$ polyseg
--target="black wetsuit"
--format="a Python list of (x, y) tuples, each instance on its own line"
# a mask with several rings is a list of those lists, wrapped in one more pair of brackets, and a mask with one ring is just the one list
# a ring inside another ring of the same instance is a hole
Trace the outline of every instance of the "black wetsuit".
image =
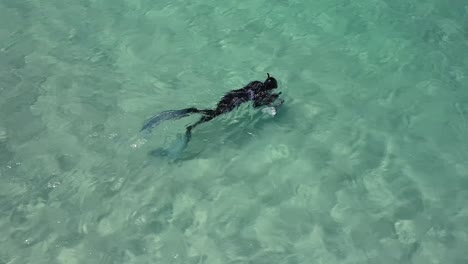
[[(187, 127), (186, 132), (186, 143), (191, 139), (191, 131), (197, 126), (202, 123), (207, 122), (222, 114), (230, 112), (238, 107), (242, 104), (248, 102), (253, 102), (253, 107), (256, 108), (263, 106), (272, 105), (278, 98), (281, 93), (273, 93), (273, 90), (277, 88), (277, 80), (268, 74), (268, 78), (263, 82), (254, 80), (241, 89), (233, 90), (224, 95), (218, 103), (215, 109), (207, 109), (187, 108), (179, 110), (169, 110), (158, 114), (152, 118), (143, 126), (142, 130), (148, 130), (154, 127), (161, 122), (170, 119), (177, 119), (195, 113), (204, 115), (195, 123)], [(279, 106), (285, 101), (279, 100), (280, 101), (274, 104), (275, 107)]]
[(196, 126), (202, 123), (209, 121), (218, 116), (232, 111), (244, 103), (251, 101), (253, 102), (253, 107), (256, 108), (263, 106), (272, 104), (279, 96), (282, 93), (271, 93), (271, 89), (266, 89), (265, 84), (259, 81), (253, 81), (247, 85), (243, 88), (231, 91), (224, 95), (218, 103), (216, 108), (213, 110), (209, 109), (203, 110), (199, 110), (193, 107), (193, 111), (197, 113), (202, 113), (204, 116), (197, 122), (187, 127), (187, 135), (189, 136), (192, 129)]

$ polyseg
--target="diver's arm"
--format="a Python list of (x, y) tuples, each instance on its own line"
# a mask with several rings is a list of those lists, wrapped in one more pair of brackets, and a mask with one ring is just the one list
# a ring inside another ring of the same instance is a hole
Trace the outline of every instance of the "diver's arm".
[[(259, 98), (255, 100), (253, 104), (254, 108), (257, 108), (263, 106), (270, 105), (278, 98), (281, 93), (281, 92), (279, 93), (274, 93), (272, 94), (268, 93), (263, 96), (259, 96)], [(285, 100), (281, 100), (281, 102), (277, 106), (281, 105), (284, 101)]]

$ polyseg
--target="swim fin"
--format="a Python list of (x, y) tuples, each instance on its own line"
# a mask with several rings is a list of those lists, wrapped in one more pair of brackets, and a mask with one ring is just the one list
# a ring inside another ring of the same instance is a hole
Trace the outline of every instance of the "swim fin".
[(190, 138), (185, 135), (177, 135), (177, 137), (175, 141), (171, 144), (171, 146), (166, 149), (160, 148), (152, 150), (149, 154), (156, 157), (168, 157), (172, 159), (176, 159), (179, 158), (182, 153), (186, 148), (190, 139)]
[(175, 110), (170, 110), (162, 112), (154, 116), (150, 119), (145, 124), (140, 131), (147, 130), (149, 130), (153, 128), (162, 122), (168, 120), (175, 119), (179, 119), (183, 117), (185, 117), (193, 113), (197, 113), (201, 112), (201, 111), (195, 108), (185, 108), (187, 109)]

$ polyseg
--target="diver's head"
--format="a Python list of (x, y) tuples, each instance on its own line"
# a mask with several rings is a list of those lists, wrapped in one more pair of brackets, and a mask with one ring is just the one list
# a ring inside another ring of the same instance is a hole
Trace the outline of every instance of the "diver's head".
[(267, 74), (267, 78), (264, 82), (264, 87), (268, 90), (272, 90), (278, 88), (277, 81), (275, 78), (270, 76), (268, 72)]

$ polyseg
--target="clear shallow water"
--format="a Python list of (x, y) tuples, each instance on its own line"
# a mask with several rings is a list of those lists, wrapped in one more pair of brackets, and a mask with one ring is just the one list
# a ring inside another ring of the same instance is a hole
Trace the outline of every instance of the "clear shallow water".
[[(408, 263), (467, 263), (468, 223), (468, 119), (468, 4), (464, 1), (317, 1), (310, 3), (295, 1), (241, 1), (237, 3), (169, 1), (0, 1), (0, 263)], [(198, 127), (180, 163), (147, 156), (152, 149), (170, 144), (196, 117), (165, 123), (146, 139), (137, 132), (146, 119), (157, 112), (189, 106), (214, 106), (222, 94), (255, 79), (264, 79), (267, 71), (279, 79), (286, 103), (275, 118), (246, 108)]]

